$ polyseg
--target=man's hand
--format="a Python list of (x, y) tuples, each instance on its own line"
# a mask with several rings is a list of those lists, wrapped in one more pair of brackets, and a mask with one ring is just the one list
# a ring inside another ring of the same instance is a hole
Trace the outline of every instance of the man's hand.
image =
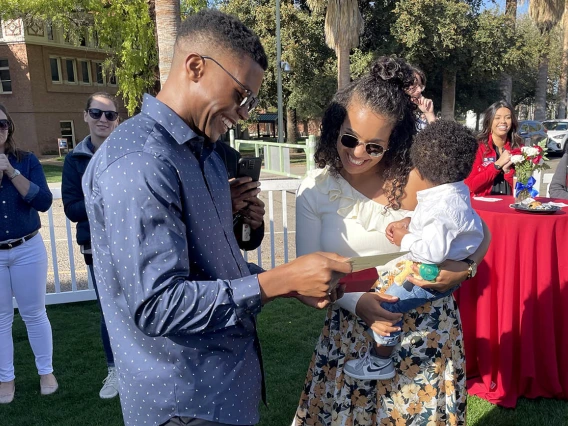
[(253, 182), (250, 177), (241, 177), (239, 178), (229, 180), (231, 192), (232, 208), (232, 213), (234, 214), (247, 207), (248, 203), (247, 200), (257, 196), (260, 191), (259, 187), (261, 182)]
[(332, 253), (319, 252), (300, 257), (287, 264), (282, 265), (258, 275), (262, 296), (263, 304), (276, 297), (295, 292), (302, 296), (314, 299), (326, 299), (330, 300), (340, 278), (351, 272), (351, 264), (347, 263), (348, 258)]
[(395, 229), (409, 230), (408, 229), (411, 219), (409, 218), (405, 218), (398, 221), (392, 222), (388, 225), (385, 231), (387, 239), (393, 244), (395, 244), (394, 239), (395, 233)]
[(320, 298), (316, 298), (305, 296), (299, 295), (299, 294), (295, 296), (297, 299), (306, 305), (318, 309), (322, 309), (326, 307), (331, 303), (333, 303), (344, 295), (345, 285), (340, 285), (334, 289), (328, 297)]
[(264, 207), (265, 205), (262, 200), (255, 196), (251, 198), (246, 199), (247, 205), (245, 208), (241, 209), (241, 213), (243, 216), (243, 222), (249, 224), (252, 229), (257, 229), (263, 224), (265, 211)]

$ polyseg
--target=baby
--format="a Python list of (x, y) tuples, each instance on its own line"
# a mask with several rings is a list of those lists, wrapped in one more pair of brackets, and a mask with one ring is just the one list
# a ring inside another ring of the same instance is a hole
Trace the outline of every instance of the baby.
[[(415, 136), (410, 154), (414, 168), (409, 175), (409, 183), (422, 189), (417, 192), (417, 206), (411, 217), (390, 224), (385, 231), (389, 240), (409, 253), (379, 268), (378, 290), (385, 289), (387, 294), (399, 297), (396, 303), (381, 303), (382, 307), (392, 312), (404, 313), (417, 308), (427, 303), (450, 295), (455, 287), (443, 293), (414, 285), (405, 279), (412, 271), (413, 264), (419, 267), (420, 279), (434, 282), (438, 274), (438, 265), (448, 259), (467, 262), (470, 267), (469, 279), (476, 273), (476, 263), (467, 257), (476, 251), (484, 237), (481, 219), (471, 207), (469, 190), (463, 181), (471, 171), (478, 147), (476, 139), (468, 129), (457, 123), (449, 121), (439, 121), (431, 124)], [(394, 346), (398, 343), (400, 332), (392, 333), (387, 337), (372, 332), (376, 345), (362, 358), (348, 361), (344, 369), (345, 373), (354, 378), (364, 380), (382, 380), (394, 377), (395, 371), (391, 356)]]

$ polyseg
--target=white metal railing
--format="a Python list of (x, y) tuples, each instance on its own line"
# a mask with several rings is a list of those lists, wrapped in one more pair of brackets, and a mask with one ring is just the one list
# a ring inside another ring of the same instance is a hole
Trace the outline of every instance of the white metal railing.
[[(47, 213), (47, 229), (43, 229), (42, 236), (49, 247), (48, 252), (49, 274), (53, 276), (53, 283), (46, 296), (46, 304), (56, 304), (95, 300), (96, 296), (88, 271), (85, 278), (79, 285), (75, 265), (75, 257), (77, 250), (74, 235), (75, 226), (65, 217), (62, 206), (52, 206)], [(265, 218), (265, 223), (269, 226), (262, 244), (256, 251), (256, 263), (260, 266), (266, 265), (273, 269), (277, 264), (287, 263), (291, 257), (295, 258), (295, 251), (290, 255), (289, 236), (295, 232), (289, 228), (290, 224), (288, 210), (290, 206), (289, 199), (295, 200), (295, 192), (301, 181), (297, 179), (288, 179), (284, 180), (269, 180), (261, 181), (262, 196), (267, 197), (268, 214)], [(56, 238), (56, 221), (64, 221), (65, 238), (61, 239)], [(49, 185), (55, 201), (62, 199), (60, 186)], [(70, 290), (63, 290), (61, 275), (64, 271), (70, 278)], [(281, 207), (280, 211), (274, 206), (279, 202), (276, 194), (280, 193)], [(250, 253), (244, 252), (245, 259), (250, 258)], [(66, 241), (66, 244), (58, 245), (58, 241)], [(17, 307), (16, 299), (13, 299), (13, 306)], [(276, 241), (281, 233), (282, 241)], [(70, 269), (63, 271), (59, 269), (63, 267)], [(82, 257), (78, 262), (83, 262)]]
[[(260, 151), (262, 148), (264, 160), (263, 171), (277, 175), (299, 179), (304, 176), (291, 173), (289, 159), (286, 165), (284, 152), (288, 149), (298, 149), (304, 151), (306, 158), (306, 172), (315, 169), (315, 165), (314, 156), (316, 144), (316, 137), (312, 134), (306, 139), (305, 144), (295, 144), (272, 142), (257, 140), (245, 140), (235, 139), (234, 130), (230, 130), (230, 146), (238, 151), (241, 145), (253, 145), (256, 157), (260, 157)], [(278, 164), (273, 164), (273, 159), (270, 153), (271, 148), (277, 151)]]

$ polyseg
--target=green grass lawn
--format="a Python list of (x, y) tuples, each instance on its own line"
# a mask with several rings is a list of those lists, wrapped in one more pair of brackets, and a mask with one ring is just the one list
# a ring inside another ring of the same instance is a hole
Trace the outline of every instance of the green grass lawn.
[[(53, 328), (54, 342), (54, 368), (60, 384), (60, 390), (54, 395), (43, 397), (39, 395), (39, 379), (35, 370), (25, 328), (18, 315), (15, 320), (14, 329), (16, 380), (16, 397), (13, 403), (0, 406), (0, 426), (20, 425), (33, 426), (122, 426), (119, 399), (101, 400), (98, 395), (106, 370), (99, 334), (99, 313), (95, 302), (48, 306), (48, 314)], [(261, 407), (261, 426), (289, 426), (300, 394), (305, 375), (323, 320), (324, 312), (311, 310), (292, 300), (281, 300), (272, 303), (265, 308), (259, 318), (259, 325), (267, 376), (269, 407)], [(553, 400), (520, 400), (516, 409), (503, 409), (471, 396), (468, 402), (468, 426), (557, 426), (568, 425), (568, 402)]]
[(61, 182), (62, 178), (62, 173), (63, 167), (61, 166), (51, 165), (47, 165), (43, 164), (42, 166), (48, 183), (54, 183)]

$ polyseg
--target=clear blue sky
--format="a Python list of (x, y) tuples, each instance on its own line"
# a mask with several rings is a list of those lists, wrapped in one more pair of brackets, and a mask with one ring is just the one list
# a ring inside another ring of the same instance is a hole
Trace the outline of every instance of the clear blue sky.
[[(484, 3), (484, 7), (487, 8), (492, 8), (496, 6), (498, 6), (503, 12), (505, 8), (505, 0), (485, 0)], [(528, 5), (529, 1), (527, 0), (528, 1), (524, 1), (522, 5), (518, 4), (517, 14), (518, 16), (524, 14), (528, 13)]]

